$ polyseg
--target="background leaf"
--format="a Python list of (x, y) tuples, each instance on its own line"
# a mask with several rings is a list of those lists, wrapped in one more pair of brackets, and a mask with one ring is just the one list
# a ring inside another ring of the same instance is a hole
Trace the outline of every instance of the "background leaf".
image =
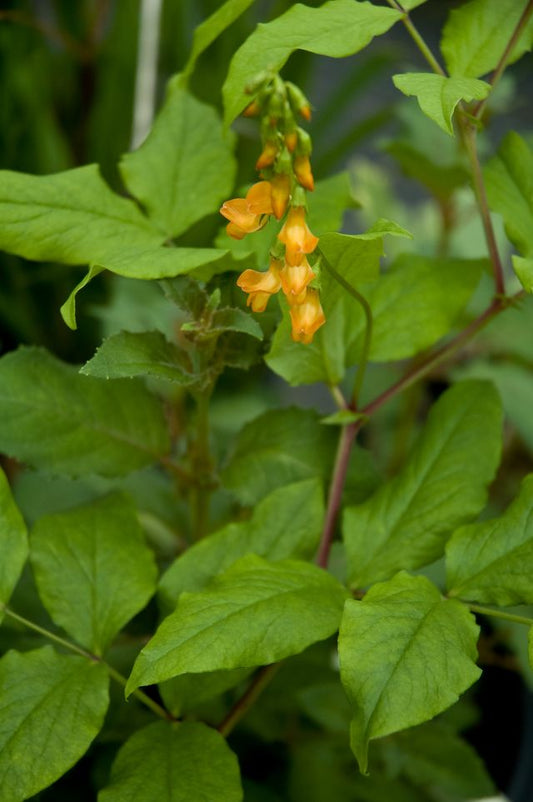
[(457, 384), (442, 395), (433, 407), (420, 437), (401, 471), (377, 490), (373, 496), (361, 505), (346, 508), (343, 521), (343, 536), (348, 557), (350, 581), (358, 587), (389, 577), (400, 569), (417, 568), (432, 562), (443, 553), (446, 539), (456, 526), (476, 516), (485, 505), (488, 484), (494, 477), (499, 460), (501, 447), (501, 406), (497, 392), (489, 382), (473, 381)]
[(187, 76), (193, 72), (198, 57), (214, 42), (216, 38), (242, 14), (245, 10), (251, 6), (254, 0), (227, 0), (206, 19), (197, 26), (194, 31), (191, 51), (184, 69), (184, 75)]
[(0, 552), (1, 556), (0, 563), (0, 624), (3, 618), (1, 606), (8, 603), (12, 592), (17, 583), (28, 555), (28, 545), (27, 530), (22, 516), (12, 496), (10, 487), (4, 472), (0, 469)]
[(175, 612), (166, 618), (136, 660), (126, 689), (127, 695), (140, 685), (152, 684), (183, 674), (257, 666), (275, 662), (302, 651), (311, 644), (326, 638), (336, 631), (346, 593), (340, 583), (329, 574), (309, 563), (287, 560), (271, 563), (254, 555), (248, 555), (240, 560), (222, 575), (214, 580), (204, 592), (182, 594)]
[(250, 95), (245, 95), (245, 87), (263, 70), (280, 70), (294, 50), (300, 49), (321, 55), (333, 57), (342, 57), (354, 54), (361, 50), (376, 36), (388, 30), (401, 16), (400, 12), (353, 0), (330, 0), (317, 9), (296, 3), (284, 14), (269, 23), (259, 25), (235, 53), (223, 88), (225, 119), (228, 124), (241, 112), (250, 101)]
[(61, 362), (44, 350), (36, 348), (21, 348), (0, 358), (0, 447), (5, 453), (36, 466), (71, 476), (94, 472), (106, 476), (123, 475), (155, 462), (169, 450), (169, 441), (161, 404), (141, 384), (128, 380), (105, 381), (79, 375), (76, 368)]
[(519, 494), (503, 515), (494, 519), (461, 527), (453, 535), (446, 548), (446, 562), (450, 595), (501, 606), (533, 603), (533, 474), (523, 480)]
[(50, 646), (22, 654), (11, 651), (0, 660), (0, 711), (2, 723), (0, 734), (0, 774), (3, 778), (0, 790), (0, 802), (22, 802), (54, 782), (82, 757), (101, 728), (108, 705), (108, 676), (105, 667), (80, 657), (58, 655)]
[(101, 656), (123, 626), (144, 607), (155, 590), (157, 571), (153, 553), (146, 545), (135, 507), (126, 495), (114, 494), (70, 510), (41, 518), (34, 527), (31, 537), (31, 560), (40, 597), (55, 623), (61, 626), (79, 643)]
[(198, 800), (223, 800), (227, 802), (242, 802), (242, 793), (238, 762), (222, 736), (212, 728), (198, 722), (185, 722), (174, 725), (163, 722), (157, 722), (136, 732), (121, 748), (112, 767), (110, 784), (98, 794), (98, 802), (150, 802), (194, 802)]
[(342, 682), (352, 705), (351, 744), (362, 771), (366, 773), (368, 741), (426, 721), (453, 704), (457, 699), (482, 673), (475, 665), (478, 628), (472, 615), (459, 601), (443, 599), (437, 588), (425, 576), (414, 577), (402, 572), (390, 581), (373, 586), (361, 601), (347, 600), (339, 637), (339, 653)]

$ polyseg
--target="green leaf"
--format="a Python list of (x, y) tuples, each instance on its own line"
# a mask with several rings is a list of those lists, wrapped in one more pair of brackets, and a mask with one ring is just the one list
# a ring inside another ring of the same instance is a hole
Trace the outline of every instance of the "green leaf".
[[(466, 305), (478, 283), (487, 260), (440, 259), (412, 254), (401, 254), (380, 279), (372, 284), (360, 284), (359, 275), (375, 270), (382, 250), (381, 239), (364, 240), (372, 230), (352, 240), (345, 257), (331, 262), (332, 266), (368, 300), (373, 314), (373, 333), (370, 352), (370, 361), (381, 362), (407, 358), (430, 346), (449, 332), (457, 317)], [(321, 275), (322, 302), (327, 321), (316, 334), (312, 343), (304, 347), (291, 341), (288, 311), (274, 336), (271, 349), (266, 358), (268, 366), (290, 383), (296, 385), (322, 381), (337, 385), (345, 375), (346, 368), (357, 363), (360, 357), (365, 327), (365, 319), (361, 306), (324, 268)]]
[(397, 162), (405, 175), (418, 181), (439, 199), (447, 200), (454, 193), (456, 189), (466, 184), (469, 179), (468, 170), (461, 164), (457, 163), (439, 164), (429, 158), (423, 151), (407, 142), (395, 141), (386, 145), (385, 149)]
[(288, 560), (272, 563), (251, 554), (235, 563), (228, 571), (216, 578), (204, 592), (182, 594), (175, 612), (166, 618), (136, 660), (126, 688), (127, 695), (140, 686), (162, 681), (178, 675), (269, 664), (301, 652), (311, 644), (331, 636), (337, 629), (346, 591), (335, 578), (310, 563)]
[(374, 37), (387, 31), (401, 16), (401, 12), (351, 0), (330, 0), (317, 9), (296, 3), (285, 13), (271, 22), (259, 25), (234, 55), (223, 89), (225, 112), (225, 119), (228, 124), (244, 109), (251, 99), (245, 92), (246, 86), (263, 70), (278, 71), (294, 51), (299, 49), (325, 56), (342, 57), (354, 54), (363, 49)]
[(520, 493), (501, 517), (458, 528), (446, 547), (447, 576), (451, 595), (475, 601), (503, 606), (533, 603), (533, 581), (532, 577), (533, 555), (533, 473), (523, 480)]
[(416, 96), (421, 110), (443, 130), (453, 136), (454, 132), (452, 123), (454, 111), (459, 101), (464, 100), (468, 101), (485, 99), (490, 91), (491, 85), (473, 78), (455, 77), (450, 78), (430, 73), (406, 73), (394, 75), (392, 79), (396, 87), (407, 96)]
[(75, 264), (82, 264), (103, 261), (111, 255), (118, 255), (125, 249), (148, 249), (159, 245), (164, 239), (141, 213), (133, 201), (121, 197), (112, 192), (101, 177), (97, 165), (90, 165), (48, 176), (37, 176), (8, 171), (0, 171), (0, 217), (2, 224), (0, 231), (0, 248), (28, 259)]
[(476, 644), (479, 629), (467, 608), (456, 600), (444, 600), (435, 586), (423, 576), (414, 577), (402, 572), (389, 581), (372, 586), (362, 601), (347, 600), (339, 634), (339, 656), (342, 682), (353, 707), (351, 730), (351, 745), (362, 772), (366, 772), (369, 741), (426, 721), (453, 704), (457, 699), (481, 674), (475, 663), (477, 655)]
[(156, 722), (134, 733), (118, 752), (111, 771), (110, 784), (98, 794), (98, 802), (156, 802), (223, 802), (240, 802), (243, 798), (237, 759), (220, 734), (212, 728), (198, 722), (185, 722), (174, 725), (163, 722)]
[(217, 39), (219, 35), (237, 19), (245, 10), (251, 6), (254, 0), (227, 0), (206, 19), (195, 28), (193, 35), (193, 39), (191, 51), (184, 69), (184, 75), (189, 76), (194, 70), (198, 57)]
[(137, 151), (123, 155), (119, 166), (122, 177), (130, 192), (140, 201), (150, 217), (166, 238), (178, 236), (199, 220), (218, 209), (222, 201), (228, 197), (233, 186), (236, 166), (233, 154), (233, 135), (223, 129), (216, 111), (211, 107), (197, 100), (175, 81), (170, 81), (165, 101), (146, 140)]
[(484, 175), (490, 208), (503, 216), (507, 236), (524, 257), (533, 257), (533, 152), (518, 134), (511, 130), (503, 140), (497, 153), (487, 164), (484, 169)]
[(169, 342), (161, 332), (151, 331), (134, 333), (123, 331), (103, 341), (93, 357), (80, 369), (80, 373), (99, 378), (111, 379), (150, 375), (169, 380), (185, 386), (195, 382), (195, 377), (190, 371), (192, 367), (188, 356), (175, 345)]
[[(313, 477), (318, 477), (329, 482), (337, 445), (337, 434), (320, 424), (320, 415), (311, 409), (286, 408), (265, 412), (243, 427), (237, 438), (232, 456), (222, 473), (223, 485), (234, 493), (243, 505), (253, 505), (277, 487)], [(354, 451), (354, 473), (349, 477), (348, 485), (352, 491), (357, 490), (366, 494), (375, 486), (376, 476), (366, 451), (356, 447)]]
[(23, 802), (58, 779), (82, 757), (101, 728), (108, 705), (108, 676), (105, 667), (81, 657), (59, 655), (49, 646), (21, 654), (10, 650), (0, 661), (0, 713), (2, 724), (0, 735), (0, 775), (2, 779), (0, 790), (0, 802)]
[(249, 553), (276, 560), (292, 557), (310, 558), (317, 546), (323, 522), (324, 508), (322, 484), (314, 478), (280, 487), (261, 500), (254, 509), (251, 520), (230, 524), (191, 547), (172, 564), (161, 579), (159, 587), (165, 607), (173, 609), (182, 591), (201, 591), (215, 576), (225, 570), (238, 559)]
[(513, 268), (523, 287), (528, 293), (533, 293), (533, 258), (526, 259), (513, 254), (512, 259)]
[(93, 472), (106, 476), (124, 475), (154, 462), (167, 453), (170, 446), (161, 404), (141, 384), (128, 380), (104, 381), (78, 374), (77, 368), (61, 362), (43, 349), (21, 348), (0, 358), (0, 448), (4, 453), (50, 471), (75, 476)]
[(350, 409), (342, 409), (321, 419), (320, 423), (327, 425), (336, 425), (345, 426), (363, 419), (368, 418), (364, 413), (356, 412)]
[(6, 605), (9, 601), (11, 594), (17, 583), (28, 555), (28, 542), (26, 526), (19, 510), (12, 496), (9, 484), (4, 472), (0, 469), (0, 553), (2, 557), (0, 561), (0, 624), (3, 618), (2, 605)]
[(454, 528), (478, 515), (486, 501), (488, 484), (493, 478), (498, 465), (501, 448), (501, 406), (497, 392), (489, 382), (471, 381), (457, 384), (447, 391), (432, 408), (422, 433), (405, 465), (399, 474), (380, 487), (363, 505), (346, 508), (343, 522), (343, 533), (349, 564), (350, 582), (359, 587), (389, 577), (402, 568), (417, 568), (436, 560), (443, 552), (446, 539)]
[(155, 590), (157, 571), (153, 554), (146, 545), (135, 507), (127, 495), (113, 494), (67, 511), (46, 516), (37, 521), (31, 536), (31, 561), (40, 597), (55, 623), (63, 628), (79, 643), (98, 655), (102, 655), (121, 628), (145, 606)]
[(92, 279), (101, 273), (104, 268), (97, 265), (91, 265), (85, 275), (74, 288), (60, 308), (61, 315), (66, 325), (72, 330), (77, 330), (76, 304), (76, 300), (78, 293), (88, 285)]
[(345, 210), (359, 206), (352, 194), (348, 172), (341, 172), (316, 182), (315, 189), (307, 198), (309, 211), (308, 218), (308, 224), (313, 233), (320, 237), (327, 232), (337, 232), (342, 226)]
[[(525, 0), (471, 0), (456, 9), (452, 10), (444, 27), (441, 46), (448, 70), (452, 76), (456, 75), (476, 78), (484, 75), (496, 67), (509, 41), (526, 6)], [(513, 49), (509, 62), (514, 62), (530, 48), (533, 40), (533, 19), (531, 19)]]

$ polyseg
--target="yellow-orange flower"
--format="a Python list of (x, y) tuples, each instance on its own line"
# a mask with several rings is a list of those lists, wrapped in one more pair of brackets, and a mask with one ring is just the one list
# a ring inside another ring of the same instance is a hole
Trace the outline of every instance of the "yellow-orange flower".
[(272, 206), (273, 212), (278, 220), (282, 218), (286, 210), (290, 194), (290, 179), (288, 175), (283, 173), (277, 173), (270, 181), (272, 192)]
[(288, 299), (290, 304), (301, 303), (305, 300), (307, 285), (315, 278), (315, 274), (309, 264), (304, 256), (300, 265), (293, 265), (285, 264), (280, 273), (281, 285), (284, 293)]
[(277, 156), (278, 152), (278, 147), (276, 142), (270, 140), (265, 143), (263, 150), (258, 159), (256, 163), (256, 169), (260, 170), (264, 168), (273, 164)]
[(291, 334), (294, 341), (308, 344), (312, 342), (314, 334), (325, 322), (325, 316), (321, 306), (318, 291), (308, 288), (304, 301), (290, 306), (290, 313), (292, 325), (292, 330)]
[(280, 274), (281, 262), (272, 258), (268, 270), (263, 272), (250, 269), (245, 270), (238, 278), (237, 284), (244, 292), (248, 293), (247, 305), (251, 307), (254, 312), (260, 312), (264, 311), (271, 296), (279, 291), (281, 284)]
[(229, 236), (236, 239), (242, 239), (246, 234), (259, 230), (266, 222), (264, 215), (272, 214), (272, 189), (269, 181), (262, 181), (252, 185), (245, 198), (238, 198), (225, 201), (219, 212), (230, 221), (226, 229)]
[(310, 191), (314, 191), (314, 180), (311, 169), (310, 161), (308, 156), (297, 156), (294, 160), (293, 168), (296, 177), (301, 186)]
[(305, 211), (304, 207), (300, 206), (291, 208), (286, 221), (278, 235), (278, 239), (286, 245), (286, 262), (290, 265), (296, 265), (300, 264), (304, 255), (313, 252), (318, 243), (318, 238), (312, 234), (307, 225), (305, 219)]
[(298, 143), (298, 135), (296, 130), (288, 132), (285, 136), (285, 143), (288, 150), (292, 153), (295, 149)]

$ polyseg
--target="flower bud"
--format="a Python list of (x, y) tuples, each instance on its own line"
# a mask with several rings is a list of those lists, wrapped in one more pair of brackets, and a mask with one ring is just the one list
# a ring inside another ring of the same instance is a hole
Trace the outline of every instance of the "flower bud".
[(276, 142), (269, 139), (265, 144), (263, 150), (256, 163), (256, 169), (260, 170), (273, 164), (278, 153), (278, 146)]
[(259, 115), (260, 111), (260, 106), (257, 100), (253, 100), (244, 110), (242, 113), (242, 116), (247, 117), (254, 117)]
[(314, 180), (311, 169), (310, 161), (308, 156), (297, 156), (294, 160), (294, 172), (299, 184), (309, 191), (314, 191)]
[(289, 175), (282, 173), (277, 173), (270, 179), (271, 189), (272, 205), (273, 213), (279, 221), (285, 213), (290, 195), (290, 180)]

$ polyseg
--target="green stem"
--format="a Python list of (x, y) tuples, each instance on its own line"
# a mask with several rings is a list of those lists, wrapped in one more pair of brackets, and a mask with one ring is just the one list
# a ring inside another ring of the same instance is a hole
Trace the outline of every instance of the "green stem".
[(396, 10), (400, 11), (403, 15), (402, 22), (423, 56), (436, 74), (446, 77), (446, 73), (439, 63), (429, 47), (411, 20), (408, 13), (397, 0), (387, 0), (389, 5)]
[(498, 609), (494, 609), (487, 607), (468, 603), (468, 606), (471, 611), (488, 616), (490, 616), (517, 623), (529, 626), (533, 626), (533, 620), (527, 617), (504, 612)]
[(334, 400), (340, 410), (348, 409), (348, 405), (342, 391), (338, 385), (328, 385), (328, 389), (329, 389)]
[(276, 663), (265, 666), (258, 671), (254, 677), (246, 692), (240, 697), (218, 728), (221, 735), (227, 737), (252, 706), (273, 677), (280, 667), (282, 663)]
[(365, 317), (366, 324), (360, 360), (353, 389), (351, 408), (356, 409), (366, 370), (369, 358), (371, 342), (373, 330), (373, 318), (370, 306), (364, 296), (360, 293), (335, 270), (326, 258), (322, 252), (321, 257), (324, 264), (335, 280), (359, 303), (363, 310)]
[[(0, 605), (0, 611), (9, 617), (46, 638), (62, 647), (83, 657), (93, 662), (102, 664), (108, 672), (109, 676), (120, 684), (125, 687), (127, 683), (127, 678), (107, 663), (100, 657), (59, 636), (47, 629), (16, 613), (4, 605)], [(158, 716), (167, 720), (174, 720), (174, 717), (165, 709), (143, 692), (137, 689), (132, 694), (140, 701), (154, 712)]]
[(205, 536), (208, 530), (209, 516), (209, 500), (211, 492), (211, 484), (212, 462), (209, 444), (209, 404), (211, 393), (210, 391), (195, 396), (196, 404), (196, 438), (193, 444), (192, 453), (192, 473), (193, 483), (190, 496), (193, 540), (198, 540)]

